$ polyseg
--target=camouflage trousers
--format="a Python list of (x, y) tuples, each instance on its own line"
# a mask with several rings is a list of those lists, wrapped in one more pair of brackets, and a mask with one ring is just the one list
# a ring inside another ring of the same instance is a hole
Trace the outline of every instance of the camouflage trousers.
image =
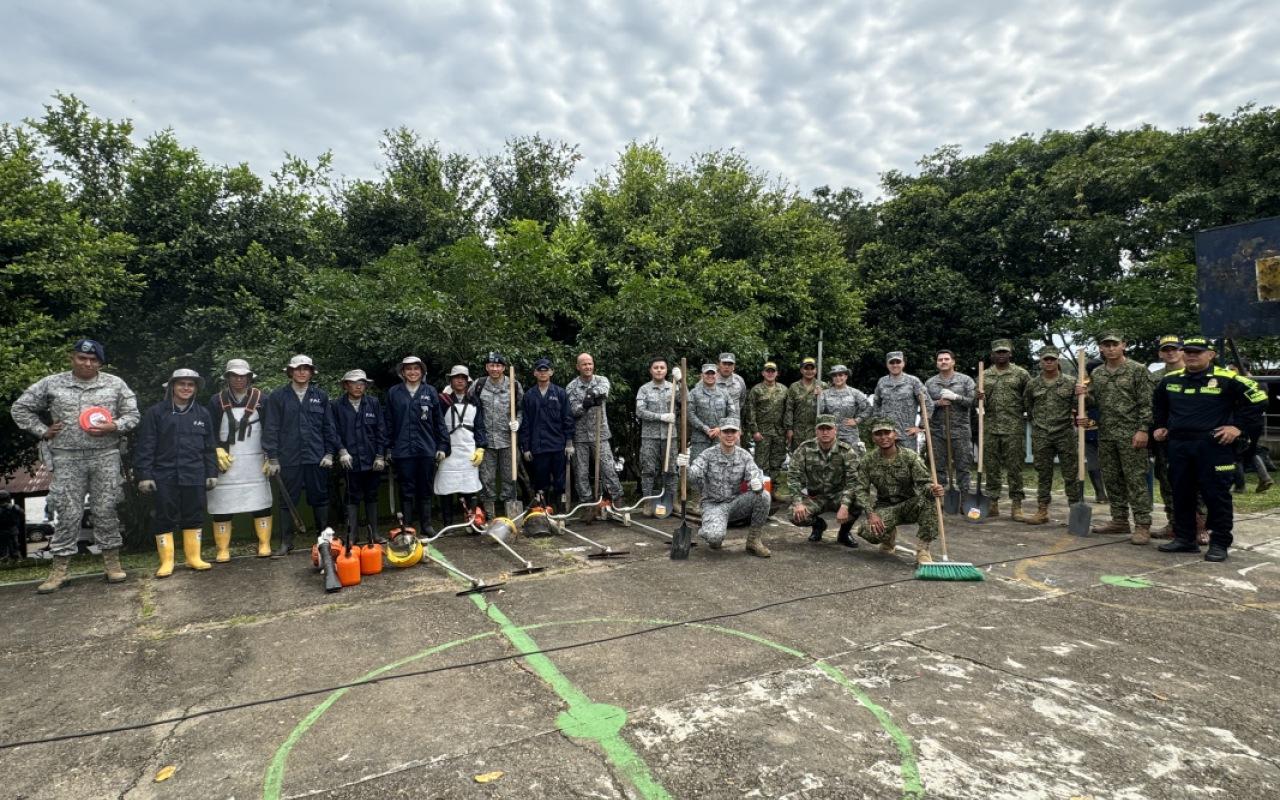
[(787, 445), (785, 432), (776, 433), (762, 432), (763, 439), (759, 441), (752, 441), (754, 448), (754, 459), (757, 466), (762, 470), (764, 474), (772, 479), (775, 487), (779, 485), (782, 477), (782, 467), (787, 455)]
[(667, 439), (642, 439), (640, 450), (641, 479), (639, 489), (641, 497), (658, 494), (657, 487), (660, 472), (662, 479), (662, 488), (664, 492), (675, 492), (678, 488), (678, 468), (675, 463), (679, 452), (679, 442), (672, 440), (670, 458), (667, 462), (668, 470), (663, 472), (664, 459), (667, 459)]
[(1110, 510), (1113, 519), (1127, 519), (1132, 510), (1134, 524), (1151, 525), (1152, 502), (1147, 483), (1149, 464), (1147, 449), (1134, 450), (1128, 441), (1099, 440), (1100, 467), (1110, 502)]
[(496, 482), (499, 466), (501, 467), (502, 479), (501, 499), (505, 502), (517, 500), (517, 480), (512, 473), (511, 448), (494, 449), (486, 449), (483, 460), (479, 466), (479, 476), (482, 486), (480, 493), (481, 500), (485, 502), (493, 502), (496, 498)]
[(887, 542), (894, 528), (907, 524), (918, 524), (917, 538), (922, 542), (931, 542), (938, 538), (939, 530), (939, 523), (935, 498), (927, 493), (898, 504), (873, 507), (872, 512), (881, 517), (885, 526), (885, 533), (880, 537), (871, 532), (869, 519), (865, 519), (857, 526), (856, 534), (865, 540), (876, 544)]
[(745, 492), (728, 502), (718, 503), (703, 501), (701, 505), (701, 523), (698, 536), (709, 543), (723, 542), (729, 523), (750, 520), (750, 527), (763, 527), (769, 516), (770, 504), (769, 495), (765, 493)]
[(119, 451), (113, 448), (105, 450), (53, 450), (53, 474), (48, 498), (58, 516), (50, 549), (54, 556), (69, 556), (76, 554), (87, 493), (96, 544), (103, 550), (120, 548), (122, 544), (121, 528), (116, 508), (123, 498), (123, 478)]
[(1067, 497), (1070, 503), (1076, 503), (1081, 501), (1078, 473), (1077, 435), (1073, 429), (1053, 434), (1033, 429), (1031, 441), (1033, 461), (1037, 476), (1037, 502), (1041, 505), (1048, 505), (1051, 501), (1051, 494), (1055, 456), (1059, 463)]
[[(581, 501), (593, 500), (597, 498), (592, 490), (594, 474), (592, 467), (595, 450), (595, 442), (575, 443), (575, 449), (573, 465), (574, 471), (574, 483)], [(615, 467), (612, 450), (606, 440), (600, 443), (600, 474), (601, 490), (607, 492), (615, 503), (623, 498), (623, 490)]]
[[(958, 432), (953, 425), (950, 446), (950, 454), (954, 462), (954, 482), (963, 496), (969, 494), (970, 484), (970, 469), (973, 458), (972, 440), (967, 431)], [(946, 436), (934, 430), (933, 442), (939, 483), (945, 486), (947, 482), (947, 473), (949, 460)]]
[[(801, 496), (800, 503), (807, 511), (806, 520), (802, 522), (797, 520), (793, 504), (789, 511), (789, 517), (792, 524), (803, 527), (810, 527), (815, 516), (828, 512), (838, 512), (840, 505), (836, 496), (832, 495), (815, 497)], [(855, 520), (860, 513), (860, 508), (855, 502), (851, 502), (849, 512), (851, 521)]]
[(1025, 433), (1013, 434), (997, 434), (985, 433), (984, 457), (986, 476), (986, 490), (993, 500), (999, 498), (1002, 482), (1007, 472), (1008, 496), (1011, 500), (1022, 501), (1025, 496), (1023, 486), (1023, 470), (1026, 450)]

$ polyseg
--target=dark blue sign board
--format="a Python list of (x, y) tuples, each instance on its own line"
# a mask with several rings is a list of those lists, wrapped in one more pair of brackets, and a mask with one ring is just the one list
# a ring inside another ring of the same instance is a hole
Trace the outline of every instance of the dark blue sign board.
[(1197, 283), (1202, 335), (1218, 338), (1257, 336), (1280, 336), (1280, 216), (1201, 231), (1196, 234)]

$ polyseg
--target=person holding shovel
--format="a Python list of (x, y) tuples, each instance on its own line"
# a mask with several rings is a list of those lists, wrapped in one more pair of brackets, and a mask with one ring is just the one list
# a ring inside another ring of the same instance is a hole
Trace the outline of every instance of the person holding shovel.
[[(636, 415), (641, 421), (640, 467), (641, 471), (640, 496), (645, 497), (657, 493), (657, 487), (660, 479), (664, 494), (674, 497), (678, 486), (678, 472), (675, 461), (679, 450), (678, 434), (673, 436), (673, 426), (679, 412), (679, 389), (674, 383), (667, 381), (668, 359), (659, 356), (652, 359), (649, 368), (651, 380), (640, 387), (636, 397)], [(644, 509), (645, 516), (653, 516), (652, 501)], [(671, 452), (669, 444), (675, 438), (675, 453)]]
[(1041, 348), (1039, 354), (1041, 373), (1029, 379), (1024, 392), (1024, 404), (1031, 421), (1031, 443), (1033, 462), (1037, 476), (1037, 512), (1026, 520), (1027, 524), (1038, 525), (1048, 523), (1055, 457), (1059, 463), (1069, 503), (1081, 503), (1081, 494), (1077, 476), (1078, 467), (1077, 438), (1073, 420), (1075, 416), (1075, 401), (1074, 384), (1061, 373), (1059, 362), (1060, 351), (1052, 345)]
[(929, 420), (930, 432), (934, 440), (936, 464), (941, 475), (953, 468), (955, 484), (962, 497), (968, 494), (970, 486), (970, 468), (973, 452), (970, 417), (976, 391), (975, 381), (967, 375), (955, 371), (955, 360), (952, 351), (943, 349), (937, 352), (935, 359), (938, 373), (925, 381), (925, 391), (934, 404)]
[(1008, 492), (1011, 520), (1025, 522), (1022, 506), (1025, 497), (1023, 475), (1026, 451), (1026, 427), (1024, 393), (1031, 376), (1026, 369), (1012, 363), (1012, 341), (1008, 339), (997, 339), (992, 342), (992, 364), (983, 374), (985, 390), (976, 393), (977, 400), (985, 400), (984, 446), (986, 454), (986, 489), (991, 498), (989, 517), (999, 517), (998, 503), (1004, 474), (1007, 474)]
[[(939, 536), (939, 522), (935, 500), (945, 495), (945, 487), (932, 481), (929, 468), (918, 454), (897, 446), (896, 422), (886, 417), (875, 417), (867, 422), (877, 451), (862, 458), (854, 497), (859, 506), (867, 510), (866, 519), (858, 525), (856, 535), (878, 546), (881, 553), (892, 554), (895, 549), (898, 525), (917, 524), (916, 566), (931, 562), (930, 545)], [(874, 486), (876, 494), (873, 506), (870, 491)]]

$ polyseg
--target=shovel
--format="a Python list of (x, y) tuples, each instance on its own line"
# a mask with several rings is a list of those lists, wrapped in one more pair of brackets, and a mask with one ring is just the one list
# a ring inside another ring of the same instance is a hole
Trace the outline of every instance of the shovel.
[(950, 405), (944, 407), (945, 429), (947, 448), (947, 476), (948, 482), (946, 492), (943, 499), (943, 513), (950, 515), (960, 514), (961, 505), (961, 494), (958, 488), (953, 483), (953, 468), (954, 464), (952, 448), (950, 418)]
[[(680, 484), (681, 500), (681, 524), (674, 533), (671, 545), (670, 558), (674, 560), (683, 560), (688, 558), (691, 542), (692, 533), (687, 523), (687, 466), (681, 468)], [(683, 376), (688, 373), (686, 359), (682, 357), (681, 366), (681, 453), (687, 452), (687, 388)]]
[[(1070, 505), (1068, 529), (1073, 536), (1091, 537), (1092, 507), (1084, 501), (1084, 485), (1086, 465), (1085, 456), (1085, 428), (1077, 425), (1077, 449), (1078, 463), (1077, 476), (1079, 501)], [(1081, 348), (1078, 352), (1078, 380), (1083, 382), (1085, 378), (1085, 352)], [(1077, 417), (1085, 417), (1085, 395), (1077, 395)]]
[[(976, 476), (976, 492), (968, 497), (964, 510), (965, 517), (969, 522), (978, 523), (984, 522), (990, 510), (990, 498), (983, 493), (984, 438), (985, 399), (979, 400), (978, 411), (978, 458)], [(984, 362), (979, 363), (978, 392), (984, 392)]]
[[(665, 477), (669, 469), (671, 458), (671, 449), (675, 425), (673, 421), (668, 427), (667, 438), (662, 473), (659, 477), (665, 488), (662, 496), (653, 506), (655, 519), (664, 519), (671, 515), (674, 504), (674, 490), (669, 491), (665, 489), (666, 482)], [(669, 408), (669, 413), (674, 413), (676, 390), (673, 384)], [(683, 370), (677, 378), (683, 383)]]

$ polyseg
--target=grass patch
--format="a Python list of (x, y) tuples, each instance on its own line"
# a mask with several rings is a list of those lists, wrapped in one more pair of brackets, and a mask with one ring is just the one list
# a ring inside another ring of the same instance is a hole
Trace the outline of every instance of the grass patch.
[(142, 581), (142, 587), (140, 592), (141, 610), (141, 615), (144, 619), (153, 616), (156, 609), (154, 601), (154, 587), (151, 580)]
[(345, 603), (335, 603), (327, 605), (321, 610), (326, 613), (333, 612), (352, 607), (353, 604)]
[(259, 620), (261, 617), (254, 615), (246, 615), (244, 616), (237, 616), (226, 620), (225, 624), (229, 627), (253, 623)]

